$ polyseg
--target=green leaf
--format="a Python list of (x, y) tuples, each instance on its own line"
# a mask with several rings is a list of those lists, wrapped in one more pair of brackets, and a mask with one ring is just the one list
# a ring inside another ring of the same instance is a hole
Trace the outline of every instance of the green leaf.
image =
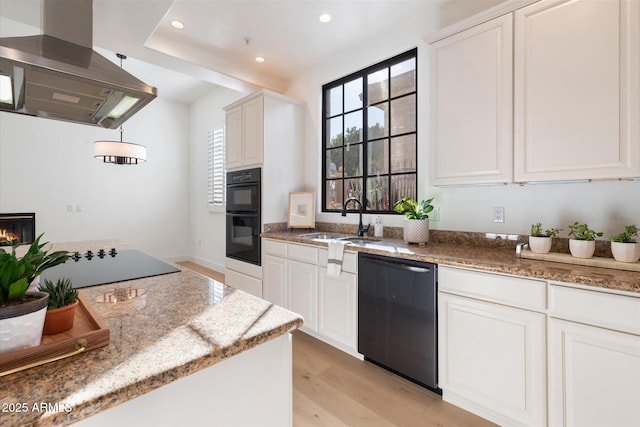
[(10, 284), (7, 299), (9, 301), (15, 300), (21, 297), (26, 291), (29, 285), (28, 279), (25, 276)]

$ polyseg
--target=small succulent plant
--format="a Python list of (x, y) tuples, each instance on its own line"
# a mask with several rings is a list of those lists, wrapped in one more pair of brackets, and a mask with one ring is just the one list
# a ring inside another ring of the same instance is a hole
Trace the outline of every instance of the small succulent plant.
[(580, 224), (579, 221), (575, 221), (573, 224), (569, 225), (569, 232), (568, 236), (576, 240), (582, 240), (591, 241), (596, 240), (596, 237), (600, 237), (605, 233), (601, 232), (597, 232), (589, 228), (587, 224)]
[(637, 226), (632, 224), (633, 225), (628, 225), (624, 227), (624, 232), (616, 235), (611, 235), (610, 240), (614, 242), (625, 243), (635, 243), (637, 239), (634, 239), (634, 236), (638, 236), (638, 232), (640, 231)]
[(560, 229), (554, 228), (548, 229), (543, 232), (542, 229), (543, 228), (541, 223), (531, 224), (531, 230), (530, 235), (534, 237), (556, 237), (559, 233)]
[(54, 283), (46, 278), (40, 286), (39, 284), (38, 290), (49, 294), (48, 310), (50, 310), (66, 306), (71, 304), (76, 300), (78, 295), (76, 290), (72, 287), (72, 281), (68, 278), (64, 278), (59, 279)]

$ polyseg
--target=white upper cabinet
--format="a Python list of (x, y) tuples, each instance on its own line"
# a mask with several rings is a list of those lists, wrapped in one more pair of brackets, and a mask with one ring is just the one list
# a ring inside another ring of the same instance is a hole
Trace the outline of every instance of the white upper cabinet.
[(640, 177), (640, 40), (640, 3), (636, 0), (611, 0), (603, 1), (581, 0), (543, 0), (515, 12), (514, 37), (514, 179), (519, 182), (523, 181), (604, 178)]
[(511, 182), (512, 176), (512, 14), (507, 14), (430, 44), (430, 181), (432, 185), (445, 184)]
[(249, 99), (241, 104), (227, 110), (226, 115), (226, 126), (227, 130), (226, 141), (226, 165), (229, 170), (242, 167), (259, 166), (263, 163), (263, 128), (264, 124), (263, 105), (263, 97), (260, 96)]

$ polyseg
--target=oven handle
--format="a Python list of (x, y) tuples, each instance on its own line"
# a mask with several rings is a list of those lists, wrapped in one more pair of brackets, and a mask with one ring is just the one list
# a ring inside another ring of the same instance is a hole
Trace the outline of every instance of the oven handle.
[(250, 217), (255, 217), (259, 216), (259, 212), (257, 211), (236, 210), (227, 210), (225, 214), (231, 216)]

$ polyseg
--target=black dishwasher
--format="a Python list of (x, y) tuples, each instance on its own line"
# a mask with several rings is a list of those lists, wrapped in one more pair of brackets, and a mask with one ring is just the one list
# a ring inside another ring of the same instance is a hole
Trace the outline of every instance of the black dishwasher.
[(365, 356), (365, 359), (388, 369), (441, 394), (437, 381), (437, 265), (433, 264), (362, 253), (358, 255), (358, 351)]

